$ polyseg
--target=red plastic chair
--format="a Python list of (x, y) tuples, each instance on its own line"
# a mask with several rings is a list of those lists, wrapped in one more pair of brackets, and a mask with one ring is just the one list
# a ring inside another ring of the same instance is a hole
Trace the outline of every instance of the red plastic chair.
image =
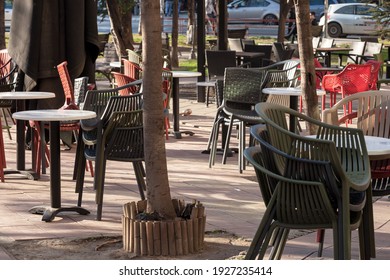
[[(74, 87), (67, 68), (67, 60), (57, 65), (57, 68), (61, 82), (64, 92), (65, 97), (65, 101), (64, 105), (61, 109), (66, 109), (77, 110), (79, 109), (75, 102), (74, 93)], [(39, 125), (34, 121), (30, 121), (30, 126), (35, 129), (34, 137), (36, 148), (36, 153), (35, 170), (39, 177), (41, 171), (42, 153), (41, 144), (41, 140), (42, 134), (40, 130)], [(76, 140), (79, 137), (77, 136), (80, 126), (79, 122), (60, 122), (60, 132), (68, 131), (72, 131), (75, 135), (74, 135)], [(50, 158), (50, 154), (49, 150), (46, 145), (45, 150), (45, 155), (46, 157), (44, 163), (46, 168), (49, 164)], [(88, 165), (92, 177), (94, 176), (92, 163), (90, 161)]]
[[(323, 76), (322, 83), (322, 87), (326, 92), (330, 94), (330, 106), (332, 107), (336, 102), (336, 96), (341, 93), (341, 98), (345, 97), (352, 94), (369, 90), (371, 86), (372, 66), (369, 64), (348, 64), (340, 73), (334, 74), (328, 74)], [(351, 103), (348, 107), (348, 112), (352, 112)], [(346, 108), (344, 108), (344, 114), (348, 113), (347, 112)]]
[(124, 74), (136, 80), (142, 78), (142, 72), (143, 70), (141, 66), (131, 61), (126, 59), (122, 59), (123, 67), (123, 74)]
[(377, 84), (379, 77), (379, 75), (382, 64), (380, 61), (373, 60), (369, 60), (364, 64), (368, 64), (371, 65), (371, 75), (369, 87), (370, 90), (377, 90)]
[[(124, 74), (117, 72), (113, 72), (112, 70), (111, 74), (113, 75), (116, 85), (119, 87), (123, 86), (132, 82), (136, 81), (136, 80)], [(135, 86), (133, 87), (129, 87), (119, 91), (120, 96), (133, 94), (137, 92), (138, 92), (138, 88)]]

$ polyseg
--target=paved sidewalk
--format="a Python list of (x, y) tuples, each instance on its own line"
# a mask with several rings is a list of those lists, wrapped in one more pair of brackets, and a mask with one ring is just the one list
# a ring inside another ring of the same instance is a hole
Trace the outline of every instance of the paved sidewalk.
[[(217, 156), (217, 161), (213, 168), (208, 168), (208, 155), (200, 153), (206, 148), (209, 133), (216, 109), (215, 104), (210, 104), (208, 108), (204, 105), (196, 102), (196, 95), (193, 91), (194, 79), (183, 80), (180, 110), (192, 109), (192, 114), (188, 116), (181, 116), (181, 129), (195, 132), (193, 136), (183, 135), (182, 139), (169, 138), (166, 142), (168, 170), (172, 197), (181, 198), (189, 202), (195, 198), (205, 205), (207, 218), (206, 231), (223, 230), (245, 238), (252, 239), (265, 209), (255, 177), (253, 168), (249, 166), (241, 175), (237, 166), (237, 155), (228, 159), (226, 165), (220, 164), (221, 156)], [(139, 199), (132, 165), (108, 161), (107, 168), (102, 222), (96, 220), (96, 211), (92, 179), (87, 171), (83, 202), (83, 206), (92, 212), (89, 216), (83, 216), (73, 213), (61, 213), (53, 222), (47, 223), (41, 221), (41, 216), (31, 214), (27, 211), (34, 205), (49, 205), (49, 176), (44, 174), (39, 181), (26, 180), (16, 176), (6, 176), (5, 182), (0, 184), (0, 244), (17, 240), (70, 237), (81, 238), (104, 235), (121, 235), (121, 226), (122, 204)], [(377, 254), (377, 259), (390, 259), (390, 211), (390, 202), (386, 197), (374, 202)], [(305, 234), (288, 242), (282, 259), (316, 259), (317, 245), (315, 241), (315, 233)], [(62, 205), (75, 205), (77, 200), (74, 190), (75, 183), (72, 179), (75, 147), (68, 151), (61, 151), (62, 170)], [(8, 168), (14, 168), (16, 155), (15, 148), (15, 127), (13, 127), (13, 140), (9, 140), (5, 132), (4, 137)], [(332, 258), (332, 247), (331, 232), (327, 230), (324, 251), (324, 259)], [(357, 233), (353, 233), (353, 258), (358, 259)], [(11, 259), (0, 246), (0, 259)], [(30, 166), (30, 152), (27, 151), (27, 166)], [(233, 140), (232, 146), (237, 143)]]

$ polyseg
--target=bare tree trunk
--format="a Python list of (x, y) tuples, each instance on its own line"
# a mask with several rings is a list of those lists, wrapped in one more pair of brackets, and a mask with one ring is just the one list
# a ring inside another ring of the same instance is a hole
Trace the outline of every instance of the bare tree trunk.
[(177, 67), (179, 66), (178, 53), (178, 15), (179, 17), (178, 8), (178, 0), (173, 0), (173, 6), (172, 25), (172, 35), (171, 33), (172, 43), (171, 62), (172, 67)]
[(171, 199), (168, 176), (166, 157), (165, 141), (163, 127), (163, 103), (161, 91), (161, 82), (162, 68), (155, 65), (162, 65), (162, 60), (161, 51), (155, 51), (162, 48), (161, 35), (160, 6), (159, 1), (153, 0), (144, 0), (140, 2), (144, 17), (142, 24), (142, 35), (143, 43), (142, 47), (143, 70), (144, 117), (144, 141), (145, 159), (147, 190), (147, 200), (148, 204), (147, 209), (149, 213), (156, 211), (161, 215), (169, 219), (173, 219), (176, 215)]
[[(318, 97), (316, 93), (316, 78), (314, 64), (314, 58), (312, 42), (312, 36), (310, 16), (310, 9), (309, 2), (307, 1), (294, 0), (295, 4), (297, 27), (298, 42), (299, 48), (301, 78), (301, 85), (303, 94), (304, 103), (307, 109), (307, 115), (316, 119), (320, 119), (318, 103)], [(308, 127), (311, 133), (315, 132), (315, 127)]]
[(107, 10), (110, 18), (112, 30), (112, 34), (114, 39), (115, 46), (119, 57), (123, 56), (127, 56), (126, 49), (134, 49), (134, 42), (132, 30), (132, 8), (134, 3), (130, 3), (130, 4), (126, 6), (118, 4), (118, 0), (110, 0), (106, 2)]
[(4, 1), (0, 1), (0, 49), (4, 49), (6, 48), (5, 39), (5, 22), (4, 5)]
[(286, 33), (285, 28), (287, 17), (288, 14), (291, 8), (294, 4), (293, 0), (281, 0), (280, 2), (279, 21), (278, 36), (277, 41), (279, 42), (283, 42), (284, 40), (285, 33)]

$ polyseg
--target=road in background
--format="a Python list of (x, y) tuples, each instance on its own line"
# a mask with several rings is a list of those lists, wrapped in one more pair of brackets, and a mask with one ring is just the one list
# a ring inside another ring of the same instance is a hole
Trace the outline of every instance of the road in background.
[[(278, 26), (276, 25), (263, 25), (265, 24), (229, 24), (228, 27), (230, 29), (248, 28), (248, 36), (266, 36), (275, 37), (277, 36)], [(109, 33), (111, 27), (110, 22), (108, 16), (102, 19), (98, 16), (98, 29), (99, 33)], [(179, 34), (186, 34), (187, 30), (187, 19), (183, 13), (179, 19)], [(163, 17), (163, 32), (171, 33), (172, 29), (172, 18), (168, 17)], [(133, 33), (138, 34), (139, 16), (133, 16), (132, 21)]]

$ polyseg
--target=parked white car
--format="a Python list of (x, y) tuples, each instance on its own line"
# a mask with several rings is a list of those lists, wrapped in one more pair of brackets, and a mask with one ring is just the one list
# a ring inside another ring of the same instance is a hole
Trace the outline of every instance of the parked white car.
[[(310, 5), (310, 11), (315, 12), (317, 20), (321, 20), (320, 19), (324, 14), (324, 0), (311, 0), (309, 1)], [(335, 4), (354, 3), (361, 2), (363, 1), (353, 0), (328, 0), (328, 5)]]
[(280, 8), (279, 1), (271, 0), (236, 0), (227, 5), (228, 11), (229, 23), (262, 23), (270, 25), (278, 24), (279, 12)]
[[(337, 4), (329, 5), (327, 16), (327, 27), (328, 35), (335, 38), (340, 37), (345, 37), (348, 35), (375, 35), (377, 32), (379, 27), (376, 21), (373, 17), (373, 11), (380, 8), (376, 4), (353, 3), (349, 4)], [(324, 22), (324, 19), (320, 20)]]

